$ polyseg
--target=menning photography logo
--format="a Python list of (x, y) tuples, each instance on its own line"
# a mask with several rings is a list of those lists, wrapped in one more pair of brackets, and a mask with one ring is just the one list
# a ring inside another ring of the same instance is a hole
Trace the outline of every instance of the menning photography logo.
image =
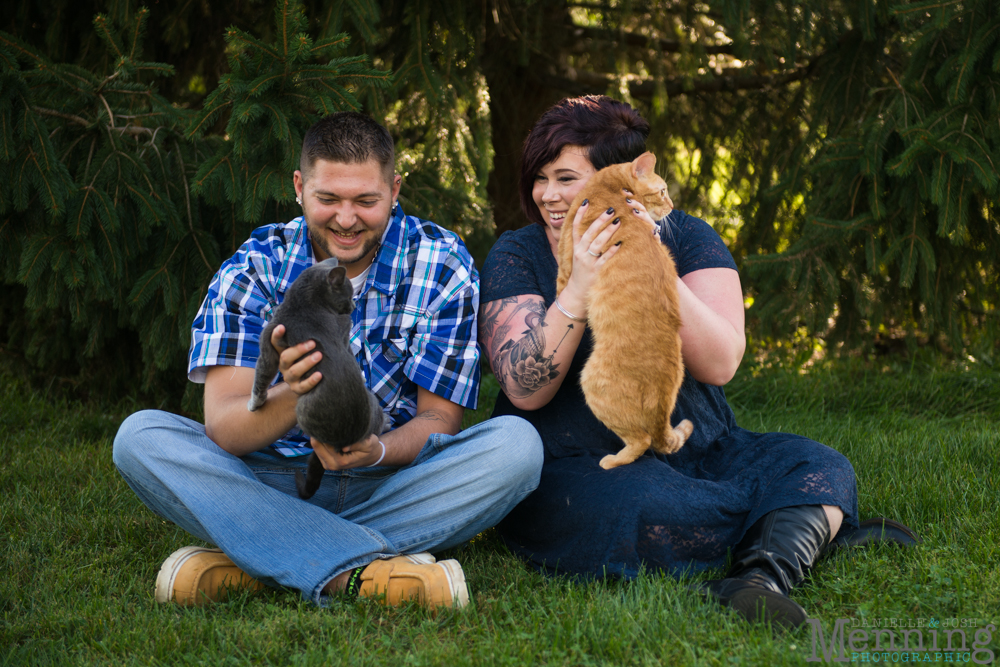
[(972, 663), (985, 665), (994, 663), (994, 653), (989, 647), (996, 627), (993, 623), (981, 625), (979, 619), (969, 618), (928, 619), (924, 618), (907, 619), (891, 618), (842, 618), (836, 620), (828, 641), (820, 619), (807, 619), (811, 627), (812, 651), (806, 662), (917, 663)]

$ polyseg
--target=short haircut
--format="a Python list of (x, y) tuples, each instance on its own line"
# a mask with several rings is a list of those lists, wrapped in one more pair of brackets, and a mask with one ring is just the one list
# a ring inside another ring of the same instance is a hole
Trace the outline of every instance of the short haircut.
[(345, 111), (328, 115), (311, 126), (304, 136), (300, 159), (300, 168), (304, 179), (308, 177), (316, 161), (320, 159), (335, 162), (350, 164), (359, 164), (375, 159), (382, 169), (386, 182), (392, 184), (395, 170), (393, 141), (386, 128), (364, 114), (351, 111)]
[(562, 99), (543, 114), (530, 132), (523, 145), (520, 181), (521, 207), (528, 219), (538, 224), (545, 224), (532, 197), (535, 177), (543, 167), (556, 159), (566, 145), (578, 145), (585, 148), (590, 161), (596, 170), (615, 164), (632, 161), (646, 151), (645, 142), (650, 130), (649, 123), (628, 104), (602, 95), (590, 95), (582, 97)]

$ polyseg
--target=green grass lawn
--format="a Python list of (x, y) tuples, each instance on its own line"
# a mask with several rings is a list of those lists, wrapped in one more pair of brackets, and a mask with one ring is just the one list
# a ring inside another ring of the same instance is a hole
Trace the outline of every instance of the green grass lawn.
[[(244, 665), (384, 665), (802, 665), (812, 653), (810, 628), (777, 636), (766, 627), (752, 626), (689, 593), (684, 583), (651, 572), (631, 583), (609, 582), (582, 584), (543, 578), (512, 557), (491, 531), (447, 555), (461, 560), (475, 597), (472, 609), (431, 615), (415, 606), (390, 610), (370, 601), (338, 602), (326, 610), (304, 603), (296, 592), (272, 590), (199, 610), (154, 603), (153, 585), (160, 563), (176, 548), (196, 541), (146, 510), (114, 470), (110, 442), (126, 410), (50, 402), (7, 375), (0, 375), (0, 665)], [(906, 522), (925, 539), (921, 547), (905, 552), (883, 546), (837, 554), (822, 561), (795, 597), (825, 628), (827, 641), (837, 618), (848, 618), (855, 627), (876, 622), (965, 624), (969, 652), (955, 659), (972, 665), (989, 655), (971, 653), (977, 630), (1000, 622), (1000, 373), (943, 370), (939, 366), (874, 372), (851, 366), (809, 372), (743, 371), (727, 389), (741, 425), (751, 429), (800, 432), (846, 453), (857, 471), (861, 517), (884, 515)], [(993, 630), (988, 649), (1000, 659), (1000, 634)], [(491, 406), (497, 385), (487, 382), (482, 393)], [(483, 418), (489, 408), (467, 416), (468, 423)]]

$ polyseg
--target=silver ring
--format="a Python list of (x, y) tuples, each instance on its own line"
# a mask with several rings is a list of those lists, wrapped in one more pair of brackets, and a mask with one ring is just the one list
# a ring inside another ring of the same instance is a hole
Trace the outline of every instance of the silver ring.
[(602, 255), (599, 253), (595, 253), (588, 249), (587, 252), (592, 256), (599, 258)]

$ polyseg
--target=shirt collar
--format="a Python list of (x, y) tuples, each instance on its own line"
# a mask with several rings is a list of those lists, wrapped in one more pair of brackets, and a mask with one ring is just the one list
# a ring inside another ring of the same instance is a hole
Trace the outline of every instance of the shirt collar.
[(289, 248), (282, 263), (277, 282), (277, 292), (283, 296), (292, 282), (307, 268), (315, 263), (311, 241), (304, 217), (300, 216), (291, 222), (298, 225), (289, 244)]
[[(403, 256), (406, 251), (406, 242), (408, 226), (407, 217), (403, 211), (401, 205), (397, 205), (395, 213), (390, 219), (384, 234), (373, 265), (366, 282), (376, 289), (388, 295), (394, 293), (400, 283), (404, 270)], [(293, 248), (289, 255), (292, 261), (286, 262), (282, 271), (281, 282), (286, 288), (305, 268), (314, 264), (315, 259), (307, 224), (302, 216), (295, 220), (301, 225), (292, 242)], [(367, 288), (361, 290), (363, 295)]]
[(370, 275), (372, 287), (388, 295), (394, 293), (400, 283), (404, 269), (403, 257), (406, 251), (406, 240), (408, 232), (408, 220), (401, 205), (397, 205), (394, 215), (390, 219)]

